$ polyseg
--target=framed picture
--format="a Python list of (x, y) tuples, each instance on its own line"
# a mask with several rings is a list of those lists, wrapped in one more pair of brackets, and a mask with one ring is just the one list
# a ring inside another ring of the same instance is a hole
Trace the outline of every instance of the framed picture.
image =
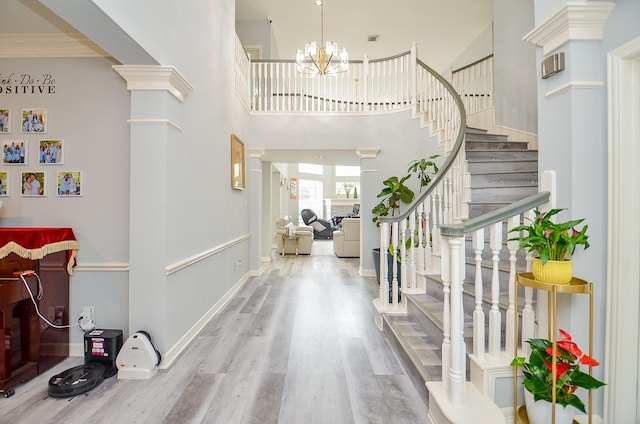
[(11, 133), (11, 109), (5, 108), (1, 108), (0, 106), (0, 134), (6, 134)]
[(9, 194), (10, 183), (9, 178), (10, 180), (10, 176), (9, 172), (0, 171), (0, 196), (8, 196)]
[(46, 196), (46, 187), (45, 172), (23, 172), (21, 180), (22, 188), (22, 196)]
[(39, 144), (38, 157), (38, 164), (63, 164), (63, 140), (58, 139), (56, 140), (40, 140)]
[(2, 164), (9, 164), (24, 165), (28, 163), (28, 142), (25, 140), (3, 140), (2, 145)]
[(37, 108), (26, 108), (22, 110), (21, 119), (22, 133), (47, 133), (48, 115), (47, 109)]
[(78, 171), (66, 171), (62, 172), (57, 172), (57, 196), (82, 196), (82, 173)]
[(235, 134), (231, 134), (231, 183), (233, 189), (242, 190), (246, 188), (244, 159), (245, 161), (244, 144)]

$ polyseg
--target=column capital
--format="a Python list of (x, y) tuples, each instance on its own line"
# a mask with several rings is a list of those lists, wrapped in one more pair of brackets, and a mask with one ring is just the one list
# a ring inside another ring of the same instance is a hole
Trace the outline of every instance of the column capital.
[(357, 155), (362, 159), (369, 159), (376, 158), (378, 153), (382, 149), (378, 148), (360, 148), (356, 149), (356, 151)]
[(523, 37), (523, 40), (531, 42), (543, 48), (543, 54), (547, 54), (567, 42), (573, 40), (602, 40), (604, 26), (608, 17), (615, 6), (615, 2), (601, 2), (569, 3), (565, 5), (554, 14)]
[(113, 68), (127, 83), (127, 89), (131, 91), (138, 90), (155, 90), (160, 91), (165, 90), (169, 92), (182, 102), (185, 96), (191, 93), (195, 89), (191, 85), (174, 66), (148, 65), (114, 65)]

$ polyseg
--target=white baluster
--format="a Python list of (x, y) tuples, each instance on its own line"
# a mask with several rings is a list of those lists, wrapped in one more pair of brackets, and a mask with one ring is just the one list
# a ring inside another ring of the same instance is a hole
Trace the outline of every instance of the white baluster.
[(491, 309), (489, 313), (489, 354), (497, 358), (500, 352), (501, 332), (501, 314), (498, 306), (499, 302), (499, 255), (502, 245), (502, 222), (491, 224), (490, 241), (490, 246), (492, 253), (492, 270), (491, 293)]
[(431, 198), (431, 225), (432, 223), (431, 234), (432, 248), (431, 250), (433, 253), (440, 252), (440, 238), (436, 236), (439, 234), (438, 225), (441, 223), (440, 220), (441, 215), (439, 214), (437, 209), (438, 201), (438, 192), (441, 187), (436, 187), (432, 193)]
[[(509, 252), (509, 260), (510, 264), (508, 285), (509, 283), (508, 292), (508, 307), (505, 318), (506, 323), (505, 328), (505, 346), (510, 349), (515, 343), (514, 338), (515, 316), (519, 311), (515, 311), (515, 297), (517, 294), (515, 286), (516, 270), (516, 255), (519, 248), (519, 241), (507, 241), (507, 248)], [(507, 230), (509, 230), (519, 225), (520, 220), (520, 216), (516, 215), (508, 219)], [(508, 239), (513, 237), (508, 233)]]
[(450, 381), (448, 377), (451, 364), (451, 329), (450, 286), (450, 262), (449, 239), (439, 236), (441, 239), (439, 243), (441, 247), (440, 251), (441, 261), (441, 275), (443, 286), (443, 331), (442, 354), (442, 376), (443, 390), (448, 394), (450, 386)]
[[(535, 312), (532, 305), (534, 289), (530, 287), (525, 287), (525, 302), (522, 314), (522, 344), (521, 349), (526, 356), (530, 352), (530, 348), (526, 340), (536, 338), (535, 323)], [(527, 252), (526, 259), (526, 268), (527, 272), (531, 272), (532, 252)], [(532, 209), (524, 214), (525, 218), (524, 223), (529, 222), (528, 219), (534, 219), (534, 213)], [(546, 300), (546, 296), (543, 296)]]
[(418, 245), (417, 235), (416, 228), (416, 217), (417, 219), (416, 211), (413, 211), (409, 216), (409, 235), (410, 245), (407, 269), (409, 280), (406, 285), (406, 289), (410, 289), (415, 291), (416, 287), (416, 274), (417, 270), (416, 261), (416, 257)]
[[(426, 246), (425, 220), (425, 200), (418, 205), (416, 213), (417, 225), (417, 234), (416, 232), (417, 242), (416, 250), (417, 258), (416, 269), (419, 274), (423, 275), (426, 271), (426, 265), (425, 258), (426, 250), (425, 246)], [(420, 277), (420, 283), (416, 282), (416, 286), (423, 287), (422, 281), (423, 277)]]
[(392, 260), (392, 301), (391, 303), (395, 310), (398, 305), (398, 296), (399, 292), (398, 283), (398, 264), (397, 257), (399, 252), (398, 248), (399, 231), (399, 227), (398, 222), (392, 222), (391, 227), (391, 243), (393, 252), (394, 252)]
[(465, 378), (464, 373), (466, 353), (464, 350), (463, 330), (462, 291), (462, 278), (460, 274), (460, 265), (462, 260), (461, 249), (463, 238), (450, 237), (448, 240), (450, 255), (451, 281), (451, 363), (449, 370), (450, 387), (449, 390), (449, 399), (452, 404), (458, 405), (462, 404), (463, 398), (463, 390)]
[(484, 359), (485, 343), (485, 315), (482, 307), (483, 299), (482, 259), (482, 252), (484, 248), (484, 228), (474, 231), (472, 242), (475, 255), (475, 307), (473, 315), (473, 341), (474, 345), (473, 350), (474, 355), (479, 359)]
[(380, 280), (380, 304), (384, 305), (388, 308), (390, 301), (390, 290), (391, 292), (390, 282), (388, 276), (387, 255), (389, 244), (390, 225), (386, 222), (381, 224), (380, 229), (380, 268), (379, 272)]

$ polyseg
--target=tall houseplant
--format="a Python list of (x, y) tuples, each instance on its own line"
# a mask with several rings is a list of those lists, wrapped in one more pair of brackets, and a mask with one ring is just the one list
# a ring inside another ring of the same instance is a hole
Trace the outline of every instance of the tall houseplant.
[[(520, 241), (520, 247), (538, 255), (534, 260), (532, 267), (533, 277), (540, 281), (564, 284), (568, 283), (572, 277), (572, 268), (568, 256), (573, 255), (577, 246), (582, 245), (586, 250), (589, 246), (587, 233), (588, 225), (584, 225), (581, 230), (577, 230), (576, 226), (583, 222), (585, 218), (558, 223), (554, 223), (551, 218), (565, 209), (552, 209), (547, 212), (542, 212), (536, 209), (534, 218), (529, 225), (516, 226), (508, 232), (516, 232), (520, 235), (509, 239), (509, 241)], [(547, 266), (550, 260), (553, 265), (562, 266), (566, 269), (561, 279), (557, 281), (551, 281), (547, 275), (551, 266)]]
[[(510, 365), (521, 367), (524, 377), (523, 382), (525, 390), (531, 395), (529, 398), (536, 403), (540, 401), (553, 402), (555, 388), (555, 403), (565, 408), (572, 406), (586, 414), (585, 405), (575, 393), (577, 388), (583, 388), (587, 390), (597, 389), (605, 384), (579, 369), (582, 364), (592, 367), (599, 365), (597, 361), (584, 353), (572, 339), (571, 335), (566, 331), (559, 329), (561, 340), (557, 341), (555, 353), (556, 360), (554, 373), (553, 357), (554, 353), (553, 343), (546, 339), (531, 339), (527, 341), (532, 350), (528, 358), (520, 357), (515, 357)], [(534, 407), (530, 400), (527, 404), (527, 412), (530, 422), (534, 424), (531, 418)], [(551, 422), (549, 418), (543, 418), (543, 423)]]
[[(411, 204), (415, 197), (415, 193), (406, 183), (412, 176), (416, 176), (419, 180), (419, 189), (420, 191), (431, 182), (433, 176), (439, 171), (439, 166), (432, 160), (441, 156), (439, 155), (433, 155), (426, 158), (418, 159), (410, 162), (407, 171), (407, 175), (402, 177), (396, 176), (391, 176), (383, 181), (383, 187), (377, 198), (381, 199), (379, 203), (372, 208), (373, 220), (377, 225), (380, 225), (379, 218), (389, 216), (394, 216), (400, 212), (401, 204)], [(379, 248), (373, 248), (374, 265), (377, 273), (379, 272)], [(388, 254), (400, 261), (400, 257), (396, 253), (390, 244)], [(413, 237), (408, 237), (404, 248), (409, 249), (413, 246)]]

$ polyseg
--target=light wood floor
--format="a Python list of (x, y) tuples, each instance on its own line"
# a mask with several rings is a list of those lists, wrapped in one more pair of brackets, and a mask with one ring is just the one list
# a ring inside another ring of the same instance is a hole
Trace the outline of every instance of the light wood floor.
[(253, 278), (206, 327), (170, 369), (160, 371), (150, 380), (119, 380), (115, 377), (106, 380), (92, 391), (74, 398), (58, 399), (47, 397), (47, 380), (62, 370), (82, 363), (82, 358), (70, 358), (53, 370), (16, 388), (16, 394), (9, 399), (0, 398), (0, 423), (118, 423), (223, 423), (341, 424), (352, 423), (428, 423), (427, 408), (373, 322), (372, 300), (377, 294), (378, 286), (374, 278), (358, 276), (359, 259), (340, 259), (333, 256), (331, 241), (318, 241), (314, 243), (312, 256), (275, 256), (260, 277)]

